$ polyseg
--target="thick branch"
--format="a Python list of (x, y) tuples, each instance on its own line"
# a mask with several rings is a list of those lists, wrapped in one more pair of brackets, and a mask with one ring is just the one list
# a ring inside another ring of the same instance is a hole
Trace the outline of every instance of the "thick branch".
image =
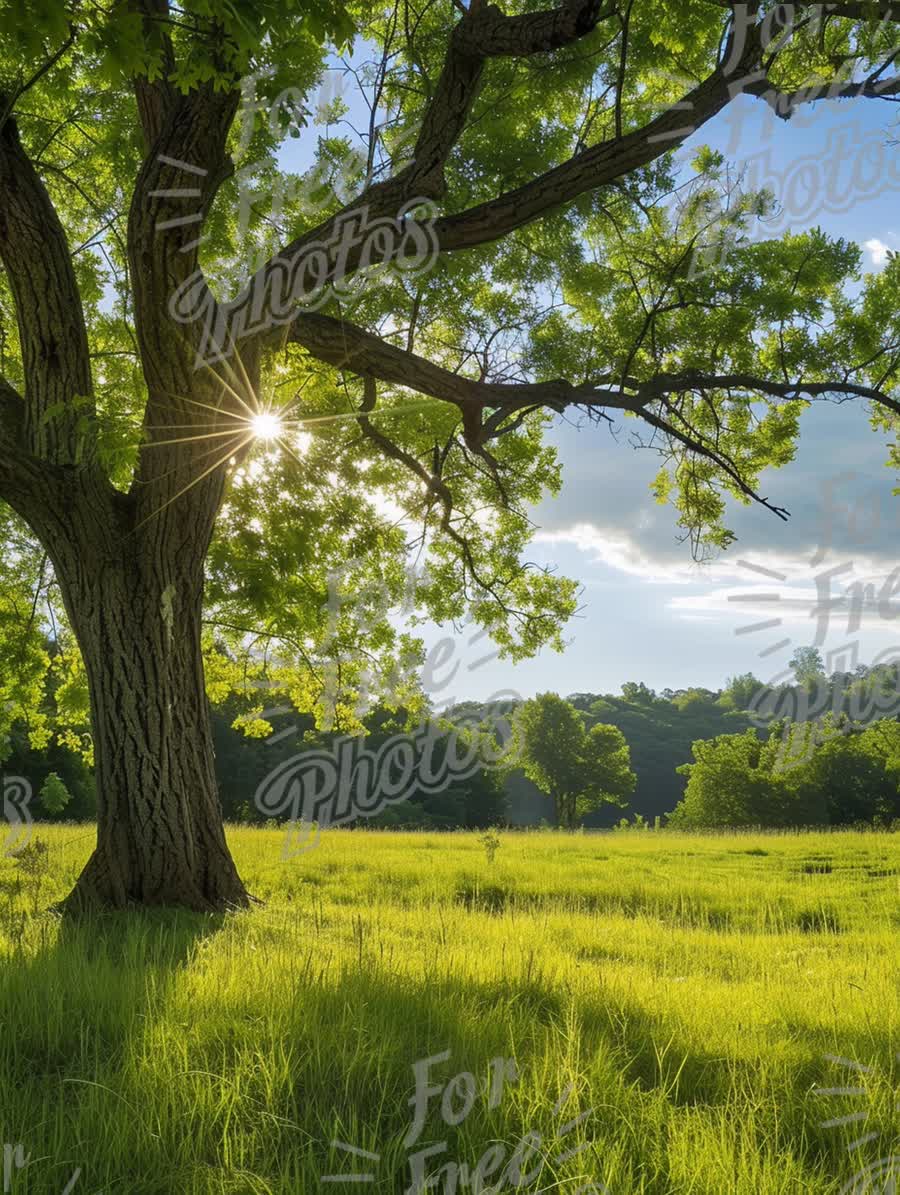
[(66, 235), (46, 189), (21, 144), (15, 118), (9, 117), (0, 129), (0, 256), (8, 274), (16, 310), (26, 383), (25, 442), (35, 455), (57, 463), (73, 464), (85, 458), (88, 445), (78, 443), (76, 428), (78, 417), (93, 410), (87, 402), (76, 408), (75, 399), (91, 400), (92, 388), (89, 352), (84, 314)]
[[(129, 212), (127, 240), (139, 347), (148, 396), (144, 425), (147, 441), (172, 440), (171, 424), (203, 424), (217, 418), (208, 408), (221, 401), (223, 387), (216, 379), (196, 376), (196, 345), (203, 330), (201, 322), (179, 323), (172, 314), (173, 297), (183, 284), (206, 288), (197, 261), (204, 220), (220, 184), (233, 168), (225, 148), (227, 134), (240, 97), (237, 91), (217, 92), (209, 85), (180, 96), (168, 112), (138, 175)], [(135, 482), (143, 504), (156, 509), (187, 483), (188, 451), (142, 453)], [(200, 485), (191, 498), (210, 502)], [(200, 400), (191, 404), (188, 395)]]
[[(152, 132), (159, 118), (162, 125), (143, 163), (136, 182), (129, 213), (127, 241), (139, 348), (148, 397), (144, 418), (144, 440), (131, 492), (137, 500), (136, 520), (161, 543), (208, 542), (221, 499), (228, 456), (245, 440), (246, 425), (235, 424), (233, 414), (246, 409), (234, 395), (235, 384), (252, 393), (256, 379), (251, 346), (242, 346), (239, 379), (218, 376), (211, 370), (197, 373), (197, 346), (204, 330), (201, 321), (179, 322), (173, 313), (174, 296), (184, 284), (207, 290), (197, 259), (204, 222), (221, 183), (234, 169), (225, 142), (241, 96), (237, 89), (216, 91), (210, 82), (170, 101), (160, 94), (145, 112), (145, 129)], [(204, 439), (200, 429), (219, 430), (217, 410), (232, 417), (232, 435)], [(199, 434), (189, 443), (177, 425), (194, 427)]]
[[(730, 102), (737, 86), (722, 67), (680, 101), (641, 128), (595, 145), (524, 185), (460, 213), (435, 220), (428, 231), (439, 252), (465, 249), (495, 241), (586, 194), (616, 181), (674, 149)], [(461, 81), (459, 101), (450, 136), (437, 129), (429, 138), (428, 157), (394, 179), (372, 186), (352, 205), (290, 244), (284, 252), (260, 269), (241, 296), (221, 309), (223, 328), (235, 324), (238, 336), (266, 337), (268, 295), (289, 289), (307, 251), (328, 252), (331, 273), (319, 279), (319, 284), (338, 283), (358, 269), (369, 229), (382, 217), (397, 218), (400, 205), (409, 198), (410, 180), (437, 179), (450, 142), (456, 137), (468, 94)], [(394, 256), (421, 254), (421, 238), (398, 235), (395, 240)], [(747, 37), (738, 74), (744, 77), (759, 54), (758, 37)], [(348, 243), (342, 227), (349, 211), (362, 215), (361, 226)], [(247, 311), (258, 309), (262, 319), (246, 329)], [(228, 337), (221, 344), (222, 351), (228, 351)]]
[(210, 84), (179, 97), (168, 112), (137, 176), (128, 220), (128, 249), (135, 286), (135, 302), (138, 326), (168, 318), (168, 303), (173, 293), (196, 269), (203, 224), (219, 186), (234, 169), (225, 149), (227, 135), (241, 96), (237, 90), (216, 92)]
[(20, 395), (4, 378), (0, 377), (0, 498), (9, 505), (38, 532), (49, 534), (71, 506), (73, 477), (70, 470), (33, 455), (28, 446), (26, 432), (26, 404)]
[(460, 48), (488, 57), (503, 56), (523, 56), (555, 51), (592, 32), (598, 24), (614, 15), (617, 6), (598, 0), (565, 0), (559, 7), (516, 16), (505, 16), (497, 6), (490, 4), (475, 11), (473, 19), (464, 18), (457, 28), (456, 37)]
[[(465, 442), (479, 452), (488, 441), (510, 429), (502, 423), (510, 415), (544, 408), (559, 412), (573, 406), (592, 412), (614, 409), (630, 411), (656, 430), (664, 432), (690, 451), (713, 461), (745, 495), (783, 518), (787, 513), (758, 494), (741, 476), (739, 465), (715, 443), (684, 421), (675, 421), (667, 395), (734, 391), (792, 401), (834, 398), (840, 401), (855, 399), (873, 402), (900, 416), (900, 402), (882, 390), (842, 378), (829, 382), (781, 381), (749, 374), (660, 373), (644, 381), (627, 377), (617, 387), (612, 376), (579, 385), (563, 379), (534, 383), (490, 383), (466, 378), (385, 341), (356, 326), (316, 314), (298, 316), (289, 328), (289, 340), (306, 348), (314, 357), (338, 368), (346, 368), (363, 378), (401, 385), (457, 406), (462, 412)], [(374, 428), (367, 416), (374, 404), (374, 391), (370, 389), (360, 417), (364, 434), (417, 475), (444, 506), (445, 520), (449, 518), (449, 494), (439, 475), (430, 473), (421, 463), (405, 453)]]
[(443, 167), (451, 150), (461, 135), (478, 90), (485, 61), (491, 57), (524, 57), (557, 50), (585, 36), (615, 12), (615, 5), (604, 5), (601, 0), (566, 0), (560, 7), (514, 17), (505, 16), (496, 5), (470, 6), (451, 34), (445, 62), (433, 96), (429, 103), (415, 148), (413, 164), (397, 178), (403, 183), (406, 196), (438, 197), (444, 193)]
[(602, 391), (591, 385), (577, 386), (563, 379), (536, 383), (501, 383), (481, 382), (463, 376), (398, 347), (352, 324), (321, 315), (311, 313), (298, 316), (288, 329), (288, 340), (303, 346), (315, 357), (337, 368), (346, 368), (361, 376), (369, 376), (453, 403), (466, 415), (473, 413), (479, 415), (484, 409), (501, 407), (511, 412), (522, 407), (544, 406), (556, 410), (583, 403), (594, 403), (631, 409), (634, 401), (614, 390)]
[[(525, 56), (552, 51), (583, 37), (615, 12), (615, 6), (598, 0), (567, 0), (558, 8), (515, 17), (504, 16), (496, 6), (470, 6), (450, 36), (446, 57), (435, 91), (427, 107), (414, 152), (413, 162), (393, 178), (371, 184), (358, 198), (323, 223), (294, 240), (259, 271), (252, 285), (267, 290), (271, 273), (284, 268), (291, 270), (310, 247), (329, 242), (349, 213), (363, 211), (368, 225), (383, 217), (396, 217), (403, 205), (416, 198), (436, 198), (444, 195), (444, 164), (463, 131), (479, 87), (485, 60), (490, 57)], [(341, 262), (341, 271), (352, 272), (358, 265), (359, 247)], [(439, 230), (447, 229), (449, 249), (462, 246), (453, 242), (456, 227), (439, 220)], [(672, 147), (661, 143), (655, 147), (651, 160)], [(240, 307), (246, 299), (243, 295), (231, 306)], [(511, 202), (517, 202), (518, 192), (510, 193)], [(497, 236), (511, 229), (500, 228)], [(628, 162), (623, 169), (633, 168)]]
[(441, 251), (461, 250), (492, 242), (572, 202), (583, 195), (613, 183), (682, 145), (690, 136), (727, 106), (740, 88), (721, 68), (648, 124), (621, 137), (614, 137), (584, 150), (576, 156), (521, 186), (463, 212), (437, 219), (433, 226)]

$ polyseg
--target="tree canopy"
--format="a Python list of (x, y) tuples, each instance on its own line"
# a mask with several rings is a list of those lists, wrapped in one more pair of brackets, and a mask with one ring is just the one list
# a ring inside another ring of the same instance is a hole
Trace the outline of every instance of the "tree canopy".
[[(5, 175), (3, 343), (5, 467), (24, 511), (14, 446), (24, 417), (39, 456), (98, 468), (150, 518), (177, 492), (152, 463), (189, 434), (148, 398), (143, 331), (153, 304), (139, 286), (138, 239), (174, 263), (158, 302), (198, 269), (226, 306), (259, 260), (259, 286), (275, 261), (322, 239), (349, 207), (393, 215), (409, 198), (438, 203), (436, 264), (426, 276), (386, 275), (349, 301), (298, 316), (274, 336), (238, 340), (221, 384), (242, 391), (241, 354), (278, 351), (251, 403), (308, 421), (248, 461), (236, 450), (247, 428), (232, 421), (230, 440), (195, 402), (180, 417), (206, 439), (181, 447), (180, 485), (189, 484), (221, 455), (232, 480), (209, 557), (208, 621), (239, 655), (249, 627), (293, 665), (288, 687), (304, 707), (321, 702), (330, 658), (343, 651), (342, 686), (359, 691), (361, 626), (382, 686), (390, 686), (390, 660), (416, 653), (381, 617), (365, 619), (367, 589), (403, 602), (405, 536), (395, 516), (425, 526), (431, 570), (414, 584), (416, 604), (438, 619), (460, 617), (466, 603), (513, 656), (553, 641), (576, 602), (571, 582), (520, 565), (530, 532), (527, 507), (559, 482), (557, 461), (541, 435), (558, 411), (637, 419), (667, 460), (656, 493), (673, 501), (696, 544), (727, 545), (726, 494), (750, 501), (761, 469), (791, 459), (801, 411), (810, 400), (855, 398), (893, 419), (898, 359), (897, 264), (860, 282), (860, 251), (817, 230), (757, 244), (747, 235), (765, 197), (745, 196), (728, 208), (732, 249), (718, 269), (691, 273), (692, 257), (724, 234), (709, 205), (726, 195), (722, 161), (700, 154), (693, 180), (673, 173), (673, 151), (743, 93), (789, 117), (799, 106), (852, 97), (890, 100), (900, 87), (885, 65), (897, 30), (884, 3), (772, 6), (567, 3), (545, 11), (433, 5), (413, 23), (408, 5), (185, 3), (145, 0), (131, 5), (4, 3), (0, 39)], [(41, 331), (22, 310), (59, 242), (32, 255), (13, 208), (41, 180), (39, 208), (71, 253), (54, 315), (80, 362), (70, 382), (29, 376)], [(316, 115), (310, 101), (323, 70), (353, 66), (372, 119), (357, 137), (344, 102)], [(322, 651), (328, 571), (347, 564), (347, 610)], [(195, 205), (167, 195), (186, 183), (166, 157), (209, 171)], [(278, 150), (290, 132), (307, 145), (308, 170), (283, 171)], [(23, 390), (43, 394), (35, 417), (20, 409)], [(267, 108), (287, 91), (299, 98), (291, 111)], [(249, 212), (240, 197), (250, 178), (257, 191)], [(204, 218), (169, 230), (191, 207)]]
[[(740, 734), (726, 735), (693, 744), (694, 760), (678, 769), (689, 777), (685, 794), (669, 821), (678, 828), (702, 828), (759, 826), (774, 827), (869, 824), (892, 825), (900, 818), (900, 723), (882, 719), (865, 728), (852, 728), (828, 717), (819, 727), (801, 723), (786, 727), (777, 723), (765, 737), (752, 728)], [(785, 731), (800, 741), (788, 761), (782, 748)]]

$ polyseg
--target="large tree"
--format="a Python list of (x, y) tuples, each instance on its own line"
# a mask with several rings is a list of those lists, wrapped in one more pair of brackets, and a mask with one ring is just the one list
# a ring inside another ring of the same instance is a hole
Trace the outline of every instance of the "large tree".
[[(576, 600), (572, 584), (527, 564), (528, 509), (559, 477), (543, 431), (564, 411), (599, 422), (629, 416), (667, 460), (658, 495), (673, 499), (695, 544), (727, 545), (725, 498), (756, 499), (760, 470), (790, 460), (801, 410), (812, 399), (858, 400), (895, 419), (900, 333), (896, 262), (858, 288), (859, 250), (816, 231), (755, 244), (744, 233), (767, 199), (734, 192), (716, 154), (700, 153), (692, 187), (678, 175), (673, 155), (692, 133), (747, 95), (789, 118), (799, 107), (848, 97), (897, 98), (893, 6), (869, 2), (798, 6), (645, 0), (566, 0), (556, 9), (455, 0), (280, 4), (270, 0), (41, 0), (0, 2), (0, 497), (11, 509), (3, 585), (32, 587), (21, 609), (20, 646), (48, 606), (64, 661), (83, 660), (98, 788), (98, 842), (68, 904), (177, 903), (203, 909), (245, 904), (247, 895), (227, 850), (216, 795), (202, 656), (215, 647), (206, 686), (228, 686), (223, 657), (283, 690), (297, 706), (350, 717), (366, 689), (401, 690), (416, 648), (384, 613), (392, 601), (446, 622), (470, 614), (513, 657), (555, 641)], [(394, 269), (349, 286), (365, 255), (344, 237), (349, 213), (394, 233), (380, 242)], [(315, 135), (308, 106), (277, 104), (282, 95), (312, 97), (324, 70), (345, 69), (360, 85), (360, 97), (323, 105)], [(324, 245), (327, 256), (318, 306), (265, 307)], [(7, 719), (27, 712), (36, 687), (32, 669), (3, 705)], [(695, 270), (696, 252), (732, 244), (715, 269)], [(411, 546), (430, 561), (410, 582), (403, 567)], [(287, 133), (300, 134), (301, 159), (278, 154)], [(420, 262), (423, 226), (437, 256), (428, 272)], [(723, 192), (724, 224), (710, 205)]]

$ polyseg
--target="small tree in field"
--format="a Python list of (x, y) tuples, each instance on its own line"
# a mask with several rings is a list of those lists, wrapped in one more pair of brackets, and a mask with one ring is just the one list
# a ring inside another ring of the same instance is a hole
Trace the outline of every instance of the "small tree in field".
[(65, 784), (56, 772), (50, 772), (47, 777), (39, 793), (39, 800), (44, 810), (53, 815), (61, 813), (71, 801), (71, 795)]
[(555, 694), (545, 693), (523, 703), (514, 714), (511, 760), (544, 792), (554, 800), (558, 825), (572, 830), (585, 815), (606, 803), (619, 804), (634, 789), (636, 777), (630, 766), (629, 748), (620, 730), (612, 725), (597, 724), (588, 732), (579, 711)]

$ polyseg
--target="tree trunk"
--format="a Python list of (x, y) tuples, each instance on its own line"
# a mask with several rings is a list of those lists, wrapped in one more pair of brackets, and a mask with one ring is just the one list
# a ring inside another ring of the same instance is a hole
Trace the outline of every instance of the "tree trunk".
[(576, 798), (568, 794), (561, 794), (556, 797), (557, 818), (558, 824), (562, 829), (572, 830), (576, 828), (576, 817), (575, 808)]
[(88, 673), (98, 798), (98, 842), (63, 909), (77, 913), (93, 906), (121, 908), (130, 904), (183, 906), (207, 912), (250, 903), (226, 844), (214, 770), (214, 756), (201, 653), (202, 545), (181, 538), (178, 552), (162, 530), (158, 534), (135, 532), (116, 539), (114, 552), (103, 550), (103, 535), (95, 543), (96, 557), (87, 559), (84, 551), (56, 553), (56, 572)]
[[(126, 238), (136, 336), (146, 394), (137, 459), (127, 493), (115, 488), (100, 458), (87, 321), (66, 233), (37, 169), (21, 143), (10, 103), (0, 123), (0, 255), (15, 306), (25, 387), (22, 396), (0, 376), (0, 496), (26, 520), (49, 554), (88, 675), (98, 794), (98, 845), (64, 906), (75, 911), (94, 905), (177, 904), (205, 911), (247, 904), (248, 898), (227, 849), (217, 794), (200, 647), (203, 565), (223, 496), (229, 465), (249, 443), (247, 416), (256, 407), (260, 384), (256, 346), (244, 346), (236, 365), (197, 368), (204, 323), (181, 324), (173, 316), (170, 300), (177, 287), (198, 275), (198, 225), (233, 166), (225, 147), (241, 89), (205, 83), (186, 93), (136, 80), (141, 123), (148, 148), (131, 197)], [(197, 200), (185, 209), (185, 194)]]

